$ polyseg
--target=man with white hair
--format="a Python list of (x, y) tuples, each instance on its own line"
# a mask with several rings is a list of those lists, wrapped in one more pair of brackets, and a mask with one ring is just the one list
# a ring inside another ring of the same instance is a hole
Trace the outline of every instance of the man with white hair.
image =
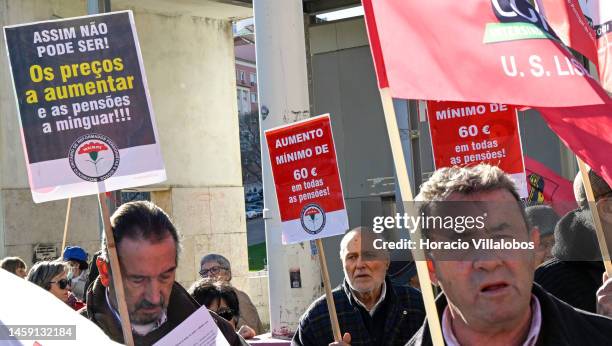
[[(367, 244), (373, 240), (372, 231), (362, 228), (356, 228), (345, 234), (340, 245), (340, 252), (345, 278), (343, 284), (333, 290), (333, 295), (343, 341), (352, 345), (393, 345), (402, 344), (409, 340), (419, 327), (425, 316), (424, 306), (420, 292), (414, 288), (393, 285), (386, 276), (390, 261), (388, 252), (369, 250)], [(334, 341), (327, 303), (323, 295), (311, 305), (301, 318), (298, 329), (292, 341), (293, 345), (313, 346), (318, 345), (328, 345)]]

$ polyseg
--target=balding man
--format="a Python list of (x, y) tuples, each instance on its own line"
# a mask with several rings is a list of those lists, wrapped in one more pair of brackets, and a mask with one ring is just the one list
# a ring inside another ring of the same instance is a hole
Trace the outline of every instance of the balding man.
[[(417, 331), (425, 316), (423, 301), (419, 291), (410, 287), (394, 286), (386, 276), (389, 265), (389, 255), (385, 252), (362, 249), (362, 238), (365, 243), (372, 233), (366, 229), (357, 228), (348, 232), (341, 241), (340, 252), (345, 278), (343, 284), (333, 290), (333, 296), (343, 340), (352, 345), (396, 345), (405, 343)], [(328, 309), (324, 295), (313, 303), (301, 318), (298, 329), (291, 344), (304, 346), (327, 345), (334, 341)]]

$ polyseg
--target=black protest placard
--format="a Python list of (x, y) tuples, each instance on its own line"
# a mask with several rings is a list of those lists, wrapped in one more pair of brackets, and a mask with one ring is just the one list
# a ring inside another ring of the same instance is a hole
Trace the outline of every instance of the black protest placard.
[(34, 202), (41, 202), (159, 183), (167, 179), (164, 167), (132, 12), (124, 11), (113, 13), (16, 25), (3, 28), (17, 103), (30, 185)]
[(130, 12), (122, 12), (64, 20), (35, 23), (5, 28), (5, 36), (27, 152), (28, 164), (51, 160), (67, 158), (72, 144), (79, 138), (87, 134), (94, 133), (109, 137), (119, 149), (156, 143), (150, 108), (138, 53), (137, 43), (130, 19)]

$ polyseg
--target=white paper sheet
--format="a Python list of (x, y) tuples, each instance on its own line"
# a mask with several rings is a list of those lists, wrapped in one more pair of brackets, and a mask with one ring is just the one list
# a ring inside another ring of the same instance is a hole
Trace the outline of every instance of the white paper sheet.
[(153, 345), (155, 346), (229, 346), (229, 344), (215, 323), (207, 308), (203, 306), (195, 312), (158, 342)]

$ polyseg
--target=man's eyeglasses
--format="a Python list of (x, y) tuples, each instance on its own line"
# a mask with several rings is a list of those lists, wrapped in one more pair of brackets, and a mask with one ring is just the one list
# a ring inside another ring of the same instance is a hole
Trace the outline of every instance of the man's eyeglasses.
[(210, 275), (216, 275), (220, 273), (222, 269), (223, 270), (227, 270), (226, 268), (218, 266), (217, 266), (207, 269), (202, 269), (199, 273), (201, 277), (207, 277)]
[(69, 280), (65, 279), (62, 279), (58, 281), (52, 281), (49, 283), (57, 283), (60, 289), (66, 289), (67, 285), (68, 287), (70, 283)]

